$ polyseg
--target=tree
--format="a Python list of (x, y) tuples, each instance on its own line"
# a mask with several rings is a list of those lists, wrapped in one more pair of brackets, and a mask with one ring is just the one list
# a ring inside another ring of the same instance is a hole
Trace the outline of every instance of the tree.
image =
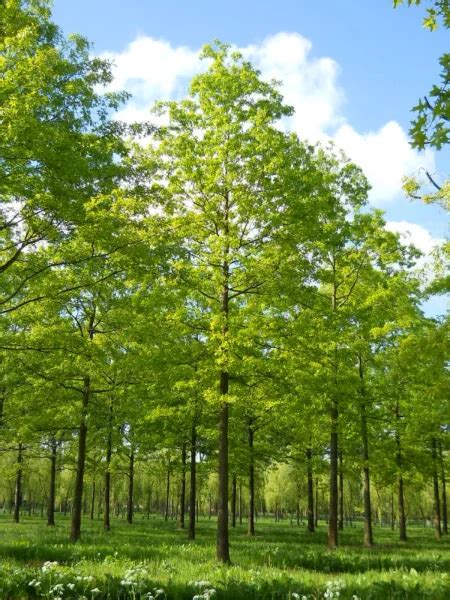
[(227, 46), (218, 43), (204, 48), (202, 57), (210, 62), (209, 70), (193, 79), (188, 100), (160, 105), (159, 111), (167, 113), (169, 124), (157, 133), (158, 149), (149, 151), (158, 167), (152, 188), (173, 218), (174, 227), (184, 227), (184, 252), (187, 259), (175, 265), (180, 279), (186, 281), (191, 291), (191, 301), (204, 307), (206, 329), (198, 332), (205, 338), (208, 352), (213, 360), (212, 370), (219, 372), (217, 388), (211, 387), (204, 396), (217, 407), (219, 419), (219, 468), (217, 556), (220, 561), (229, 563), (228, 520), (228, 429), (230, 405), (235, 401), (229, 386), (240, 362), (234, 352), (247, 332), (238, 330), (239, 315), (249, 298), (262, 296), (279, 260), (271, 248), (271, 241), (284, 208), (292, 203), (300, 181), (300, 144), (296, 138), (283, 133), (274, 126), (280, 118), (291, 113), (291, 109), (283, 105), (281, 97), (275, 88), (261, 80), (258, 73), (239, 54), (231, 53)]
[[(429, 147), (439, 150), (448, 145), (450, 141), (450, 53), (445, 53), (440, 57), (439, 62), (441, 67), (440, 82), (432, 87), (428, 94), (419, 100), (418, 104), (412, 109), (416, 116), (411, 122), (410, 135), (412, 146), (422, 150)], [(404, 189), (410, 197), (422, 199), (426, 202), (436, 202), (448, 209), (450, 205), (450, 183), (448, 179), (442, 184), (438, 183), (430, 173), (426, 172), (426, 183), (431, 185), (433, 191), (429, 193), (420, 193), (423, 184), (414, 177), (406, 177), (404, 183)], [(423, 20), (423, 26), (433, 33), (441, 25), (447, 30), (450, 26), (450, 0), (433, 0), (431, 7), (427, 8), (426, 15)], [(421, 4), (421, 0), (407, 0), (409, 6)], [(404, 4), (404, 0), (394, 0), (394, 7)]]
[[(98, 91), (112, 79), (108, 63), (91, 57), (87, 41), (78, 35), (65, 40), (59, 29), (50, 20), (49, 3), (45, 0), (7, 0), (0, 5), (0, 96), (2, 131), (0, 143), (0, 271), (1, 279), (0, 314), (6, 314), (41, 298), (32, 288), (36, 281), (50, 275), (52, 270), (74, 260), (89, 260), (90, 254), (76, 257), (62, 252), (63, 244), (68, 241), (83, 218), (85, 205), (93, 196), (108, 192), (120, 181), (122, 171), (121, 160), (126, 151), (122, 136), (124, 128), (110, 120), (110, 113), (118, 107), (126, 95), (118, 94), (104, 96)], [(59, 256), (55, 256), (50, 248), (59, 250)]]

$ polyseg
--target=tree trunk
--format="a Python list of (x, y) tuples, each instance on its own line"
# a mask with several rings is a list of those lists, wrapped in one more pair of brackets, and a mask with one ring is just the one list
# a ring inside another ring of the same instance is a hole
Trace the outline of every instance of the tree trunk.
[(170, 470), (168, 467), (166, 478), (166, 485), (165, 504), (165, 508), (164, 519), (166, 523), (168, 521), (169, 511), (170, 488)]
[(433, 473), (433, 496), (434, 500), (433, 505), (433, 519), (435, 531), (435, 536), (437, 540), (441, 540), (441, 520), (440, 509), (439, 486), (438, 464), (437, 461), (437, 447), (436, 438), (432, 437), (432, 451)]
[(224, 213), (224, 257), (222, 269), (221, 316), (223, 317), (222, 336), (224, 366), (220, 374), (219, 391), (222, 400), (219, 414), (218, 485), (217, 537), (216, 553), (219, 561), (226, 564), (230, 563), (228, 517), (228, 480), (229, 476), (228, 451), (229, 406), (227, 401), (229, 390), (229, 375), (226, 357), (227, 353), (229, 309), (229, 280), (230, 276), (229, 259), (229, 222), (230, 214), (229, 195), (225, 194)]
[(338, 529), (342, 531), (344, 528), (344, 485), (343, 462), (343, 455), (342, 450), (339, 453), (339, 512)]
[(92, 485), (91, 503), (90, 516), (90, 520), (94, 520), (95, 503), (96, 491), (96, 487), (95, 480), (93, 480)]
[(312, 458), (312, 448), (308, 447), (306, 451), (307, 467), (307, 507), (308, 523), (307, 527), (309, 533), (314, 533), (315, 529), (314, 510), (314, 496), (313, 481)]
[(330, 450), (330, 485), (328, 536), (328, 546), (331, 548), (337, 547), (338, 543), (338, 407), (337, 400), (334, 396), (331, 401), (330, 409), (331, 423)]
[(394, 495), (392, 492), (391, 497), (391, 530), (394, 531), (395, 527), (395, 518), (394, 499)]
[(251, 425), (248, 428), (249, 462), (249, 503), (248, 526), (248, 535), (253, 536), (255, 535), (255, 489), (254, 466), (254, 431)]
[(363, 540), (364, 546), (369, 547), (373, 545), (372, 517), (371, 510), (370, 479), (368, 435), (365, 396), (364, 372), (362, 358), (360, 355), (359, 358), (360, 394), (361, 399), (360, 406), (360, 420), (362, 447), (363, 469), (363, 490), (364, 512), (364, 536)]
[(135, 457), (133, 448), (130, 449), (129, 462), (128, 485), (127, 508), (127, 523), (131, 525), (133, 523), (134, 501), (134, 463)]
[(237, 481), (236, 474), (233, 474), (232, 481), (232, 497), (231, 501), (232, 521), (232, 528), (236, 527), (236, 515), (237, 493)]
[(196, 523), (195, 519), (196, 515), (196, 443), (196, 426), (192, 424), (191, 437), (190, 460), (190, 489), (189, 512), (189, 520), (188, 539), (195, 539), (196, 529)]
[(239, 524), (242, 525), (243, 521), (243, 504), (242, 487), (242, 483), (240, 480), (239, 485)]
[(318, 526), (319, 516), (319, 494), (318, 479), (316, 476), (315, 487), (315, 517), (314, 522), (316, 527)]
[(80, 424), (79, 429), (78, 452), (76, 477), (74, 493), (70, 540), (75, 543), (80, 537), (81, 533), (81, 521), (83, 494), (84, 473), (85, 468), (87, 433), (87, 414), (90, 397), (90, 377), (85, 375), (82, 398), (82, 407)]
[(51, 450), (50, 461), (50, 477), (49, 492), (47, 508), (47, 526), (55, 526), (55, 512), (56, 478), (57, 449), (57, 443), (55, 438), (52, 438), (50, 446)]
[(13, 519), (14, 523), (19, 523), (20, 519), (20, 510), (22, 502), (22, 482), (23, 466), (22, 443), (19, 443), (18, 449), (17, 464), (14, 500), (14, 508)]
[(448, 518), (447, 507), (446, 484), (446, 478), (443, 454), (442, 443), (440, 440), (439, 445), (439, 456), (440, 468), (441, 484), (442, 492), (441, 496), (442, 500), (442, 530), (444, 534), (448, 534)]
[[(402, 474), (402, 458), (400, 434), (397, 427), (396, 436), (396, 460), (398, 472), (398, 507), (399, 529), (399, 535), (400, 541), (407, 541), (406, 528), (406, 517), (404, 499), (404, 484)], [(400, 420), (400, 414), (398, 402), (397, 401), (395, 414), (397, 422)]]
[(182, 454), (181, 458), (182, 466), (180, 498), (180, 526), (183, 530), (185, 527), (185, 515), (186, 493), (186, 443), (183, 443), (182, 450)]
[(111, 495), (111, 472), (110, 470), (112, 454), (112, 437), (113, 407), (112, 402), (110, 402), (109, 411), (109, 416), (108, 431), (106, 451), (105, 485), (104, 496), (104, 529), (109, 532), (111, 528), (110, 519)]
[[(219, 447), (219, 472), (217, 530), (217, 557), (220, 562), (225, 563), (230, 563), (228, 528), (228, 430), (229, 408), (228, 404), (224, 402), (221, 407), (220, 412)], [(220, 383), (221, 394), (225, 396), (228, 394), (228, 372), (221, 372), (221, 385)]]

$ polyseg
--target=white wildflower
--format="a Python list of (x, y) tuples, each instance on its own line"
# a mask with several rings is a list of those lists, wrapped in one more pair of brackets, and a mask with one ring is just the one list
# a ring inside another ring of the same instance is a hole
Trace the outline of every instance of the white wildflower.
[(58, 562), (56, 561), (46, 561), (43, 565), (41, 569), (44, 573), (54, 570), (58, 567)]

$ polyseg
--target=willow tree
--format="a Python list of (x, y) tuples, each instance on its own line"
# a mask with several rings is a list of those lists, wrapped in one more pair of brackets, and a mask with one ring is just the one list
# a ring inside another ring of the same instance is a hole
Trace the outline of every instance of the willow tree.
[[(156, 166), (153, 190), (172, 217), (174, 231), (183, 230), (184, 259), (175, 262), (174, 271), (179, 279), (187, 283), (191, 302), (203, 307), (202, 327), (199, 331), (211, 357), (211, 384), (203, 397), (217, 408), (219, 424), (218, 459), (218, 510), (217, 555), (219, 561), (230, 562), (228, 531), (228, 480), (229, 412), (235, 398), (230, 389), (230, 384), (246, 351), (245, 337), (251, 335), (246, 328), (239, 328), (239, 314), (253, 298), (263, 298), (279, 261), (275, 248), (274, 238), (286, 207), (291, 205), (299, 187), (301, 145), (296, 138), (283, 133), (277, 125), (278, 120), (291, 113), (291, 109), (283, 104), (281, 96), (274, 86), (261, 80), (259, 74), (240, 54), (231, 52), (228, 46), (218, 43), (203, 49), (202, 57), (209, 65), (207, 71), (192, 80), (188, 96), (184, 101), (159, 104), (158, 112), (165, 115), (168, 124), (159, 130), (156, 147), (149, 149), (149, 158)], [(263, 303), (255, 302), (255, 310), (263, 311)], [(238, 345), (241, 351), (238, 356), (235, 350)]]

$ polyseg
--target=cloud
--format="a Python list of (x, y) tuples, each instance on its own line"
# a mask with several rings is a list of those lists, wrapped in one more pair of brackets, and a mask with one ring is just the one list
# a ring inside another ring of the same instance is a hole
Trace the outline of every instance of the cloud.
[[(113, 80), (109, 87), (109, 91), (119, 91), (126, 90), (132, 94), (132, 98), (123, 109), (118, 112), (118, 118), (129, 123), (139, 121), (150, 120), (150, 110), (156, 100), (165, 100), (178, 99), (186, 95), (190, 79), (204, 68), (200, 59), (200, 49), (193, 50), (185, 46), (173, 47), (169, 42), (152, 38), (147, 36), (140, 36), (126, 47), (123, 52), (103, 52), (100, 57), (112, 62)], [(152, 116), (151, 121), (157, 122), (156, 118)]]
[(406, 221), (388, 221), (385, 227), (387, 230), (399, 234), (401, 242), (405, 245), (413, 245), (423, 252), (426, 255), (430, 255), (437, 245), (441, 245), (444, 241), (443, 239), (432, 237), (429, 231), (420, 225)]
[[(362, 167), (372, 186), (370, 200), (375, 204), (385, 204), (400, 194), (402, 177), (415, 172), (422, 167), (434, 172), (434, 157), (430, 151), (420, 154), (409, 146), (407, 135), (395, 120), (384, 124), (377, 130), (361, 133), (354, 129), (345, 116), (345, 94), (339, 83), (340, 66), (330, 57), (313, 57), (311, 41), (297, 33), (281, 32), (266, 38), (262, 42), (237, 49), (259, 69), (266, 80), (277, 79), (281, 84), (280, 89), (287, 103), (295, 108), (295, 115), (288, 120), (287, 126), (298, 133), (301, 138), (316, 141), (333, 140), (351, 159)], [(185, 95), (189, 80), (206, 67), (200, 59), (200, 49), (194, 49), (184, 46), (174, 46), (166, 41), (144, 36), (140, 36), (119, 53), (105, 52), (102, 57), (112, 60), (114, 79), (110, 89), (117, 90), (125, 89), (133, 93), (133, 98), (117, 116), (129, 122), (149, 119), (149, 110), (155, 100), (179, 99)]]
[(414, 173), (423, 168), (433, 172), (435, 168), (433, 154), (428, 150), (420, 155), (410, 147), (406, 134), (397, 122), (391, 120), (377, 131), (361, 134), (348, 124), (340, 126), (334, 135), (335, 144), (344, 150), (348, 157), (361, 167), (372, 185), (370, 199), (375, 203), (382, 203), (391, 200), (401, 191), (402, 179), (406, 174)]
[(421, 272), (425, 282), (430, 283), (434, 276), (434, 252), (437, 247), (441, 246), (446, 240), (439, 238), (434, 238), (429, 231), (420, 225), (406, 221), (388, 221), (385, 226), (386, 230), (399, 234), (401, 243), (406, 246), (413, 245), (423, 253), (423, 256), (418, 259), (416, 266), (417, 271)]
[(275, 79), (281, 83), (281, 91), (287, 104), (295, 107), (295, 114), (289, 121), (289, 127), (297, 132), (301, 137), (315, 141), (330, 138), (326, 133), (344, 121), (341, 112), (345, 99), (345, 94), (338, 84), (339, 66), (332, 58), (311, 58), (312, 43), (298, 33), (286, 33), (282, 32), (267, 38), (259, 45), (249, 46), (240, 50), (261, 72), (264, 79)]

